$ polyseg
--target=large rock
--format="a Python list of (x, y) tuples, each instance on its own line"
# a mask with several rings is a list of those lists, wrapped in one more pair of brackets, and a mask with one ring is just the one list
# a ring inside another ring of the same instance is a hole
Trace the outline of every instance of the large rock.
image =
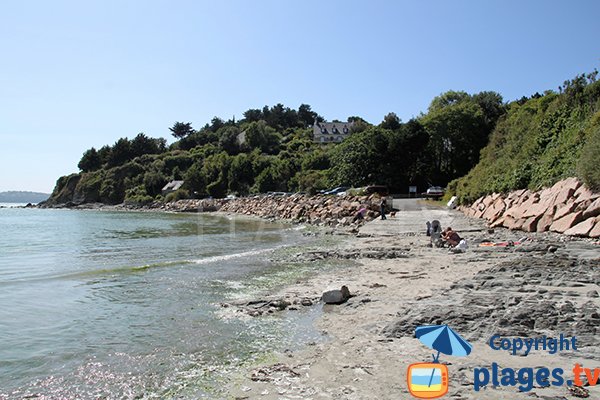
[(549, 230), (553, 222), (553, 216), (550, 214), (544, 214), (540, 219), (537, 224), (536, 229), (537, 232), (544, 232)]
[(587, 218), (594, 217), (600, 215), (600, 198), (594, 200), (586, 209), (583, 213), (583, 217), (587, 219)]
[(550, 227), (550, 230), (556, 232), (563, 233), (583, 220), (583, 212), (576, 212), (567, 215), (559, 219), (554, 221)]
[(559, 205), (557, 210), (555, 214), (554, 215), (554, 219), (557, 220), (571, 213), (575, 210), (576, 206), (575, 202), (572, 201), (565, 205)]
[(564, 233), (568, 235), (575, 236), (587, 236), (594, 227), (596, 223), (595, 218), (589, 218), (568, 229)]
[(324, 303), (329, 304), (341, 304), (347, 301), (350, 297), (350, 293), (348, 288), (344, 285), (338, 290), (333, 290), (327, 291), (322, 294), (322, 299)]
[(540, 221), (541, 216), (534, 216), (526, 219), (523, 223), (521, 227), (522, 230), (528, 232), (534, 232), (537, 230), (537, 226), (539, 219)]
[(524, 220), (515, 218), (510, 216), (507, 216), (504, 221), (503, 225), (507, 228), (511, 229), (512, 230), (516, 230), (521, 229), (522, 226), (524, 222)]
[(600, 219), (596, 217), (595, 221), (595, 225), (593, 229), (588, 233), (589, 236), (593, 238), (597, 238), (600, 237)]

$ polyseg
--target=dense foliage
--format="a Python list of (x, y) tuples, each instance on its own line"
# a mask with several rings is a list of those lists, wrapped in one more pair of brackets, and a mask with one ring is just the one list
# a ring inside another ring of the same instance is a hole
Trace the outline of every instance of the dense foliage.
[(483, 195), (494, 192), (504, 192), (523, 188), (538, 189), (544, 186), (548, 186), (565, 177), (578, 176), (591, 188), (600, 189), (600, 169), (597, 161), (600, 157), (600, 82), (596, 81), (596, 72), (566, 81), (559, 89), (559, 93), (548, 91), (544, 95), (536, 94), (529, 99), (523, 98), (508, 105), (506, 114), (501, 117), (486, 146), (482, 151), (479, 163), (464, 177), (449, 183), (449, 191), (453, 194), (457, 194), (462, 202), (470, 202)]
[(242, 120), (214, 118), (198, 131), (188, 122), (177, 122), (168, 130), (178, 140), (167, 147), (166, 139), (153, 139), (140, 132), (134, 139), (121, 138), (112, 145), (85, 151), (79, 163), (80, 174), (59, 179), (52, 200), (63, 200), (71, 195), (76, 201), (114, 203), (126, 202), (145, 203), (162, 199), (161, 188), (172, 179), (185, 180), (184, 188), (166, 199), (186, 197), (223, 197), (229, 194), (242, 195), (272, 191), (302, 191), (310, 193), (338, 185), (355, 186), (374, 184), (387, 185), (393, 193), (407, 192), (409, 184), (424, 190), (431, 184), (442, 185), (468, 172), (478, 161), (479, 152), (505, 109), (499, 94), (490, 91), (472, 95), (462, 92), (448, 92), (434, 99), (427, 113), (404, 123), (393, 113), (387, 114), (379, 125), (372, 125), (356, 115), (346, 120), (354, 123), (351, 135), (341, 144), (320, 144), (313, 141), (312, 124), (324, 120), (305, 103), (296, 110), (281, 105), (247, 110)]

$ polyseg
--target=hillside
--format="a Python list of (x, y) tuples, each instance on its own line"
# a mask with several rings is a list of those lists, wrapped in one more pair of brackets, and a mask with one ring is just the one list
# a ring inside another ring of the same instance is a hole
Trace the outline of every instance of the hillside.
[(449, 194), (457, 194), (462, 204), (467, 204), (486, 194), (495, 193), (506, 193), (512, 190), (527, 188), (533, 190), (551, 186), (559, 180), (569, 177), (579, 177), (590, 189), (600, 190), (600, 168), (597, 163), (600, 158), (600, 81), (596, 81), (597, 72), (586, 75), (580, 75), (564, 83), (560, 88), (559, 93), (549, 91), (542, 95), (537, 94), (528, 99), (524, 98), (508, 105), (506, 114), (501, 117), (486, 147), (482, 149), (479, 163), (465, 176), (449, 183)]
[[(466, 174), (478, 161), (479, 154), (499, 118), (505, 111), (501, 96), (493, 92), (483, 92), (471, 95), (464, 92), (450, 91), (433, 99), (427, 113), (404, 123), (393, 113), (388, 113), (378, 125), (373, 125), (356, 116), (351, 116), (344, 122), (333, 120), (339, 127), (350, 126), (350, 133), (342, 143), (316, 143), (313, 138), (313, 124), (324, 120), (307, 105), (303, 104), (296, 110), (281, 105), (247, 110), (241, 120), (224, 120), (216, 117), (200, 129), (193, 128), (190, 123), (177, 122), (169, 129), (177, 141), (170, 145), (162, 138), (151, 138), (142, 133), (132, 139), (122, 138), (113, 144), (85, 151), (78, 165), (80, 172), (59, 178), (47, 206), (96, 202), (111, 204), (123, 203), (144, 204), (154, 201), (168, 201), (191, 197), (198, 198), (207, 197), (222, 198), (229, 194), (243, 195), (273, 191), (298, 191), (310, 193), (337, 186), (362, 186), (372, 184), (386, 185), (393, 193), (406, 193), (409, 185), (415, 185), (423, 192), (430, 184), (445, 185), (451, 180)], [(160, 191), (166, 183), (173, 179), (186, 181), (181, 189), (164, 197)]]
[(49, 198), (50, 195), (46, 193), (33, 192), (25, 191), (9, 191), (5, 192), (0, 192), (0, 203), (38, 203), (44, 201)]

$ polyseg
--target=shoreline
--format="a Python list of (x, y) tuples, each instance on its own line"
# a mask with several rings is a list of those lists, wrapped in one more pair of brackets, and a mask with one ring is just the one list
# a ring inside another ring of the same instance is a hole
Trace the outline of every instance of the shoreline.
[[(424, 324), (448, 323), (474, 345), (475, 357), (462, 358), (443, 356), (443, 362), (450, 363), (450, 396), (471, 399), (527, 399), (535, 393), (539, 396), (570, 396), (567, 387), (533, 388), (529, 393), (521, 392), (515, 387), (486, 388), (478, 392), (473, 391), (473, 372), (475, 368), (495, 363), (512, 368), (542, 366), (567, 368), (577, 360), (595, 368), (593, 360), (598, 359), (595, 318), (588, 318), (591, 308), (599, 309), (597, 280), (585, 278), (585, 271), (599, 267), (600, 249), (590, 241), (553, 234), (529, 234), (501, 229), (489, 234), (481, 222), (462, 216), (456, 211), (430, 210), (408, 211), (397, 219), (377, 220), (362, 227), (358, 236), (349, 237), (330, 253), (358, 252), (357, 265), (342, 271), (324, 272), (284, 288), (277, 293), (259, 300), (272, 301), (287, 299), (292, 305), (292, 309), (275, 310), (282, 313), (294, 312), (294, 300), (318, 299), (325, 290), (347, 285), (353, 297), (342, 305), (323, 305), (320, 301), (311, 307), (322, 307), (322, 314), (315, 324), (325, 340), (318, 343), (305, 343), (302, 351), (277, 353), (274, 362), (250, 368), (227, 389), (233, 399), (291, 399), (295, 398), (392, 399), (409, 397), (406, 385), (406, 368), (410, 363), (430, 361), (432, 353), (414, 337), (414, 327)], [(580, 353), (552, 355), (536, 352), (522, 358), (490, 349), (485, 340), (495, 332), (527, 337), (539, 336), (540, 331), (557, 338), (561, 329), (578, 333), (582, 347)], [(470, 246), (466, 253), (454, 254), (447, 250), (427, 247), (428, 239), (422, 232), (420, 216), (436, 214), (444, 227), (451, 223), (459, 232), (464, 231)], [(526, 244), (505, 248), (481, 248), (477, 246), (481, 239), (518, 241), (523, 235), (530, 239)], [(399, 251), (396, 258), (370, 258), (359, 255), (373, 249)], [(573, 309), (553, 315), (551, 310), (560, 309), (565, 303)], [(595, 387), (587, 387), (593, 399), (600, 393)], [(540, 312), (536, 308), (540, 303), (549, 305)], [(543, 323), (547, 317), (556, 324)], [(411, 233), (408, 224), (417, 229)]]

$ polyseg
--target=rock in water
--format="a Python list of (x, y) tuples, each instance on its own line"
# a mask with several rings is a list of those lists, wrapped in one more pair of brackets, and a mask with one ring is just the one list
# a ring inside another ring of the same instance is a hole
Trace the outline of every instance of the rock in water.
[(324, 303), (329, 304), (341, 304), (347, 301), (350, 297), (350, 293), (348, 288), (344, 284), (340, 290), (333, 290), (327, 291), (322, 294), (322, 299)]

